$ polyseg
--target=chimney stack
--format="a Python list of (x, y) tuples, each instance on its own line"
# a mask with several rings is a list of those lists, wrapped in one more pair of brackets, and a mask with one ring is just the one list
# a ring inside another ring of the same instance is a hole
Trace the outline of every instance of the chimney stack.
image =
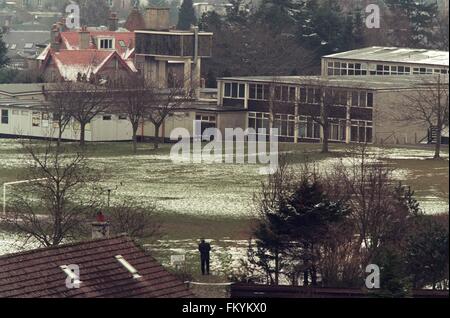
[(59, 37), (60, 31), (60, 30), (57, 24), (53, 24), (51, 31), (51, 48), (55, 51), (59, 51), (60, 47)]
[(114, 32), (118, 30), (118, 20), (119, 20), (116, 12), (111, 12), (111, 14), (109, 18), (108, 19), (108, 27), (109, 31), (113, 31)]
[(110, 228), (109, 224), (106, 220), (102, 212), (99, 212), (96, 217), (96, 221), (91, 223), (92, 231), (92, 239), (96, 239), (107, 238), (110, 236)]
[(79, 48), (82, 49), (88, 49), (90, 44), (90, 34), (88, 30), (87, 32), (87, 27), (85, 26), (84, 25), (80, 31), (79, 30), (80, 41)]
[(145, 29), (149, 30), (160, 31), (164, 31), (169, 30), (170, 26), (169, 8), (151, 7), (145, 11), (144, 17)]

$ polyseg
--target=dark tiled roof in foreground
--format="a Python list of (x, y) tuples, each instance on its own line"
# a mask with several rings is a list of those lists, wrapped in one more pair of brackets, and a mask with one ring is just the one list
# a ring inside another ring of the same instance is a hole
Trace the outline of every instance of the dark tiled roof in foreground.
[[(168, 272), (153, 258), (126, 236), (113, 237), (115, 238), (95, 240), (29, 251), (10, 255), (0, 256), (0, 298), (60, 298), (64, 297), (101, 298), (172, 298), (193, 297), (185, 285), (172, 274)], [(77, 264), (80, 269), (81, 288), (70, 289), (66, 287), (66, 274), (59, 266)], [(132, 274), (116, 259), (116, 255), (122, 255), (125, 260), (135, 268), (142, 277), (134, 279)]]

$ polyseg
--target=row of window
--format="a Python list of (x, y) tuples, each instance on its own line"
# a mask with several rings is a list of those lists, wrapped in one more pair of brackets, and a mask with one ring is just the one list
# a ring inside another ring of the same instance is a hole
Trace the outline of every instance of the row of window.
[[(300, 87), (300, 103), (316, 104), (320, 104), (322, 99), (322, 90), (319, 88), (312, 88)], [(292, 86), (275, 86), (273, 92), (275, 101), (295, 102), (296, 97), (296, 88)], [(373, 107), (373, 93), (364, 91), (352, 91), (351, 94), (351, 105), (358, 107)], [(347, 91), (327, 89), (325, 92), (325, 100), (331, 102), (333, 105), (348, 106), (349, 92)], [(259, 84), (249, 84), (249, 98), (253, 100), (268, 100), (271, 98), (269, 89), (269, 85)], [(231, 83), (225, 83), (224, 96), (226, 98), (245, 98), (245, 84)]]
[[(352, 142), (371, 143), (373, 139), (373, 123), (370, 121), (351, 121), (350, 132), (351, 134), (350, 139)], [(298, 124), (298, 137), (302, 139), (312, 139), (319, 140), (320, 136), (321, 126), (311, 116), (300, 116)], [(276, 114), (274, 120), (274, 128), (278, 128), (278, 135), (281, 137), (295, 137), (295, 117), (292, 115), (282, 115)], [(345, 142), (347, 137), (347, 121), (344, 119), (330, 119), (330, 122), (328, 136), (330, 141), (336, 141)], [(269, 113), (249, 112), (248, 127), (256, 130), (265, 128), (268, 133), (269, 125)]]
[(334, 76), (351, 75), (407, 75), (414, 74), (412, 75), (433, 74), (449, 74), (447, 69), (438, 68), (412, 67), (400, 65), (391, 65), (377, 64), (375, 70), (367, 70), (367, 65), (359, 63), (335, 62), (328, 62), (327, 72), (329, 76), (336, 75)]
[(216, 116), (206, 115), (196, 115), (196, 120), (199, 121), (212, 123), (216, 123)]
[[(41, 125), (41, 121), (49, 121), (49, 114), (45, 112), (41, 112), (33, 111), (32, 114), (32, 127), (40, 127)], [(9, 110), (5, 109), (2, 109), (1, 112), (1, 121), (0, 119), (1, 124), (8, 124), (9, 122)], [(14, 110), (12, 111), (13, 115), (20, 115), (24, 116), (28, 115), (28, 111), (22, 110), (20, 113), (18, 110)], [(108, 121), (112, 120), (112, 115), (103, 115), (101, 120)], [(121, 120), (127, 120), (128, 117), (125, 115), (118, 115), (118, 119)]]
[(229, 98), (245, 98), (245, 84), (231, 83), (225, 83), (224, 92), (224, 97)]
[(368, 67), (364, 64), (358, 63), (332, 62), (329, 62), (328, 65), (328, 75), (332, 76), (333, 75), (337, 76), (348, 75), (368, 75), (367, 71), (366, 67)]

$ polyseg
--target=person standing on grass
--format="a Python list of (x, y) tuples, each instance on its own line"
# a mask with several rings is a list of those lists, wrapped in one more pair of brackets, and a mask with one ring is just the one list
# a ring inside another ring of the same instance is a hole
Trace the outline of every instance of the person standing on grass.
[(201, 239), (201, 244), (200, 242), (198, 250), (199, 249), (201, 261), (201, 267), (202, 275), (209, 275), (210, 271), (210, 254), (211, 248), (210, 244), (205, 241), (205, 239)]

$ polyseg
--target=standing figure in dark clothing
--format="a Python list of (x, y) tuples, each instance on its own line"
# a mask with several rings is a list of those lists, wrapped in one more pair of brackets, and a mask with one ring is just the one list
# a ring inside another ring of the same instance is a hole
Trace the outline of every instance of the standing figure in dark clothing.
[(210, 255), (211, 247), (209, 243), (206, 243), (204, 239), (201, 239), (201, 243), (199, 245), (199, 249), (201, 260), (201, 267), (202, 275), (209, 275), (210, 269)]

